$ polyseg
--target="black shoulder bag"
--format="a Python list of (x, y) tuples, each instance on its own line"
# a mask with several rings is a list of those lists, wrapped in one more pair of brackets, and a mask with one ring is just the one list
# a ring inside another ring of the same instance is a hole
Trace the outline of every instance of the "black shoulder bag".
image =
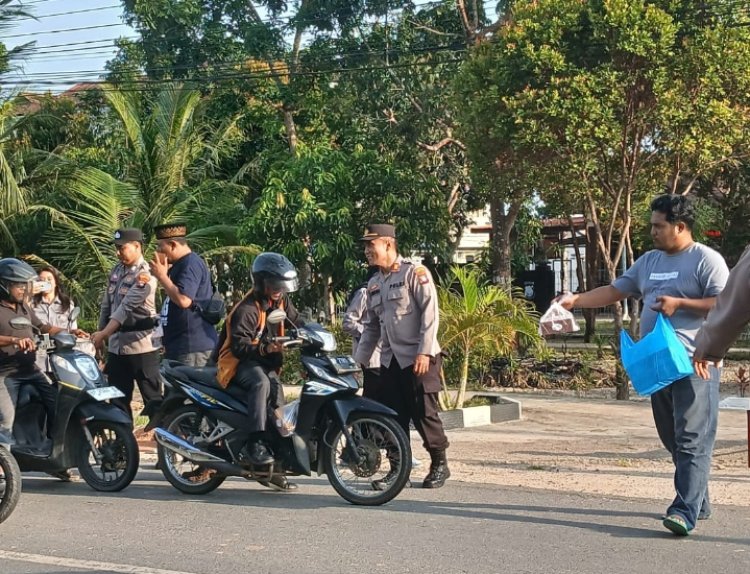
[(213, 293), (210, 299), (200, 302), (193, 302), (193, 309), (197, 311), (205, 321), (212, 325), (220, 323), (226, 317), (226, 305), (222, 296), (212, 281), (211, 284)]

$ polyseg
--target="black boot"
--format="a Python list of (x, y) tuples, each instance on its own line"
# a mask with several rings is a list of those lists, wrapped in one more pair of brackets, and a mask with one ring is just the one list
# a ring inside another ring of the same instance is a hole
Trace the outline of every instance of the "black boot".
[(431, 459), (431, 463), (430, 470), (423, 482), (422, 488), (439, 488), (443, 486), (445, 482), (450, 476), (450, 471), (448, 467), (445, 450), (436, 450), (430, 451)]
[(253, 440), (246, 445), (242, 452), (245, 459), (253, 465), (258, 466), (268, 465), (273, 463), (274, 459), (267, 447), (261, 442), (261, 441)]

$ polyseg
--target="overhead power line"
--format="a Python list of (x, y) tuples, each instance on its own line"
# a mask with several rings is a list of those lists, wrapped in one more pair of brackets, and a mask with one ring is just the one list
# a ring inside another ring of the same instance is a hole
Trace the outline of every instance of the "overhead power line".
[[(101, 86), (102, 91), (146, 91), (154, 86), (177, 83), (186, 85), (197, 84), (203, 86), (209, 83), (238, 80), (285, 78), (289, 75), (287, 71), (265, 71), (263, 72), (243, 72), (232, 74), (224, 74), (206, 77), (176, 80), (170, 79), (159, 80), (155, 79), (148, 79), (138, 80), (136, 88), (127, 87), (123, 88)], [(459, 57), (451, 59), (407, 63), (384, 66), (366, 66), (346, 68), (335, 68), (327, 70), (309, 70), (296, 72), (294, 77), (318, 77), (322, 76), (379, 71), (394, 69), (417, 68), (455, 64), (463, 62)], [(62, 81), (44, 80), (42, 81), (16, 82), (9, 84), (14, 86), (35, 85), (52, 85), (56, 86), (69, 85), (74, 85), (81, 82), (80, 80), (72, 81)], [(0, 86), (5, 85), (5, 81), (0, 81)]]

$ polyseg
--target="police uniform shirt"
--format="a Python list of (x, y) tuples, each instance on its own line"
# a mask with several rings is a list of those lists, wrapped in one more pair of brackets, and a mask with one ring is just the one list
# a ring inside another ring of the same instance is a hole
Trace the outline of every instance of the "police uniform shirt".
[(432, 277), (424, 266), (416, 266), (399, 256), (386, 274), (381, 271), (373, 276), (368, 284), (367, 320), (354, 358), (361, 364), (367, 364), (380, 339), (382, 340), (381, 363), (386, 368), (394, 356), (402, 369), (414, 364), (417, 355), (437, 356), (441, 350), (437, 340), (439, 317), (437, 293)]
[(151, 275), (148, 265), (142, 257), (133, 266), (126, 266), (122, 263), (117, 264), (109, 276), (108, 285), (102, 301), (99, 323), (99, 330), (103, 329), (112, 318), (121, 324), (120, 330), (109, 337), (109, 352), (120, 355), (129, 355), (147, 353), (158, 349), (159, 345), (153, 341), (154, 323), (140, 330), (130, 330), (138, 327), (138, 322), (145, 324), (156, 317), (155, 297), (157, 288), (157, 279)]

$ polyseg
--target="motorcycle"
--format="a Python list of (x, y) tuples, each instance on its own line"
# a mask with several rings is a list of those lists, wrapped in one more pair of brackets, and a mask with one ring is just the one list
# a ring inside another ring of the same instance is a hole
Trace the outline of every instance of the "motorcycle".
[[(351, 357), (331, 355), (337, 346), (333, 335), (318, 324), (310, 324), (291, 330), (289, 337), (268, 337), (268, 341), (281, 343), (287, 348), (299, 345), (302, 363), (309, 378), (302, 386), (300, 398), (278, 409), (267, 435), (275, 460), (274, 464), (254, 466), (240, 454), (247, 441), (245, 393), (242, 389), (222, 388), (216, 382), (216, 368), (193, 368), (167, 361), (162, 364), (162, 375), (171, 391), (157, 410), (149, 426), (155, 429), (160, 468), (167, 481), (183, 493), (194, 495), (208, 493), (219, 487), (228, 476), (238, 476), (268, 485), (274, 475), (311, 475), (313, 469), (319, 475), (325, 474), (335, 491), (351, 504), (372, 506), (384, 504), (398, 495), (407, 483), (411, 469), (411, 450), (408, 436), (396, 420), (394, 411), (376, 402), (357, 395), (359, 384), (355, 375), (361, 371)], [(287, 320), (283, 310), (275, 310), (267, 315), (267, 324), (274, 325)]]
[[(133, 481), (139, 466), (139, 452), (137, 443), (132, 431), (132, 421), (128, 415), (107, 400), (125, 396), (120, 390), (107, 384), (96, 360), (89, 354), (76, 349), (77, 339), (70, 333), (63, 331), (51, 337), (47, 334), (37, 335), (37, 348), (48, 353), (50, 369), (48, 374), (58, 389), (54, 426), (51, 430), (51, 444), (45, 433), (46, 414), (34, 385), (24, 385), (19, 392), (13, 433), (15, 441), (12, 451), (22, 471), (37, 471), (56, 473), (76, 466), (84, 481), (96, 491), (113, 492), (122, 490)], [(31, 323), (26, 317), (11, 319), (11, 327), (18, 329), (27, 328)]]
[(22, 488), (22, 483), (21, 472), (16, 461), (8, 450), (4, 446), (0, 445), (0, 524), (8, 518), (15, 508), (19, 499)]

